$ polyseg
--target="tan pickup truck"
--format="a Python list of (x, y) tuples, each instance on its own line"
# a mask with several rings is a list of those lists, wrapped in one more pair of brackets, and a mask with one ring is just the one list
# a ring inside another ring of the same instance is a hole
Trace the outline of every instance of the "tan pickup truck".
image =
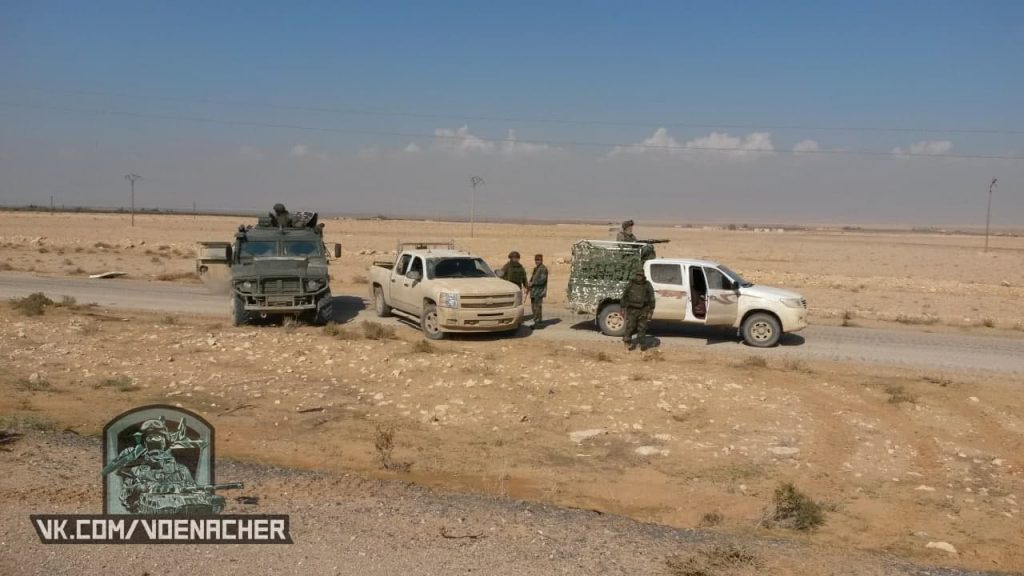
[(456, 249), (453, 242), (443, 243), (399, 243), (395, 262), (375, 262), (371, 268), (371, 293), (377, 315), (384, 317), (393, 313), (416, 320), (428, 339), (442, 339), (447, 332), (496, 332), (517, 330), (522, 323), (523, 313), (523, 295), (521, 290), (510, 282), (497, 278), (482, 258)]

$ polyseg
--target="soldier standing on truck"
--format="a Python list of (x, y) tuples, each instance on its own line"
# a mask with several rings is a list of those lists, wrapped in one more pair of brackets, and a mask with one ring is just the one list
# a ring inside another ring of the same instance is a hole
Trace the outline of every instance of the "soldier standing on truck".
[(542, 322), (543, 310), (543, 301), (546, 296), (548, 273), (546, 266), (543, 263), (543, 258), (542, 254), (535, 254), (535, 267), (531, 274), (529, 282), (529, 287), (533, 318), (533, 329), (539, 329), (543, 328)]
[(621, 298), (621, 305), (626, 315), (626, 328), (623, 337), (623, 341), (628, 350), (634, 350), (637, 344), (632, 341), (632, 334), (637, 333), (637, 341), (640, 345), (642, 351), (647, 350), (646, 335), (649, 320), (653, 312), (655, 304), (655, 294), (652, 284), (647, 281), (642, 270), (636, 270), (630, 281), (626, 286)]
[(516, 251), (511, 251), (508, 256), (509, 260), (501, 269), (498, 276), (502, 279), (510, 282), (525, 290), (529, 285), (527, 274), (525, 269), (520, 262), (520, 254)]
[(276, 226), (288, 228), (292, 226), (292, 219), (290, 214), (282, 203), (278, 203), (274, 205), (271, 216)]
[(637, 240), (633, 232), (634, 220), (627, 220), (622, 223), (622, 228), (617, 235), (616, 240), (620, 242), (636, 242)]

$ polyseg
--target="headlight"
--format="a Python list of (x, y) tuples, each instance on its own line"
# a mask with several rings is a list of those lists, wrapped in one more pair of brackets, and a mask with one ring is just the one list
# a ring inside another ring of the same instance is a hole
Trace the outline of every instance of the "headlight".
[(455, 292), (439, 292), (439, 306), (446, 308), (459, 308), (459, 294)]
[(806, 306), (804, 299), (800, 298), (784, 298), (780, 300), (784, 305), (790, 308), (805, 308)]
[(314, 291), (318, 290), (321, 286), (321, 285), (320, 281), (316, 280), (311, 280), (307, 281), (307, 289), (310, 291)]
[(253, 283), (249, 281), (244, 281), (238, 285), (240, 290), (244, 292), (251, 292), (253, 288)]
[(515, 306), (521, 306), (523, 303), (523, 294), (521, 290), (515, 293)]

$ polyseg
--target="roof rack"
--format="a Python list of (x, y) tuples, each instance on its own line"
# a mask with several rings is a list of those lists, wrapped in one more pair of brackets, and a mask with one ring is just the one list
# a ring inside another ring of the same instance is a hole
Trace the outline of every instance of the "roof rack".
[(451, 250), (455, 250), (455, 240), (448, 240), (450, 241), (432, 242), (405, 242), (399, 241), (397, 247), (396, 253), (400, 253), (407, 247), (413, 247), (414, 249), (418, 249), (445, 248)]

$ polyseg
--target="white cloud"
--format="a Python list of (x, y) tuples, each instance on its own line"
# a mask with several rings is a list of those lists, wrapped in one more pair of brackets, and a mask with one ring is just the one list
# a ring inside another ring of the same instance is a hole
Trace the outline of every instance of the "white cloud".
[(290, 155), (294, 157), (301, 157), (306, 156), (309, 152), (309, 147), (304, 144), (296, 144), (291, 148)]
[(615, 147), (608, 156), (624, 154), (648, 154), (675, 155), (684, 154), (692, 157), (694, 152), (701, 151), (711, 158), (724, 156), (734, 158), (756, 155), (774, 151), (770, 133), (756, 132), (743, 136), (733, 136), (727, 133), (714, 132), (681, 144), (663, 127), (659, 127), (649, 137), (634, 145)]
[(449, 152), (461, 157), (471, 153), (489, 153), (494, 151), (495, 145), (470, 133), (467, 124), (455, 130), (441, 128), (434, 131), (435, 140), (432, 146), (436, 149)]
[(818, 142), (814, 140), (810, 139), (806, 139), (795, 144), (793, 148), (793, 152), (798, 153), (818, 152), (820, 149)]
[(920, 141), (909, 146), (908, 152), (899, 147), (893, 148), (892, 153), (898, 155), (903, 155), (907, 154), (916, 155), (943, 155), (951, 152), (953, 145), (951, 141), (945, 140), (938, 140), (934, 141)]

